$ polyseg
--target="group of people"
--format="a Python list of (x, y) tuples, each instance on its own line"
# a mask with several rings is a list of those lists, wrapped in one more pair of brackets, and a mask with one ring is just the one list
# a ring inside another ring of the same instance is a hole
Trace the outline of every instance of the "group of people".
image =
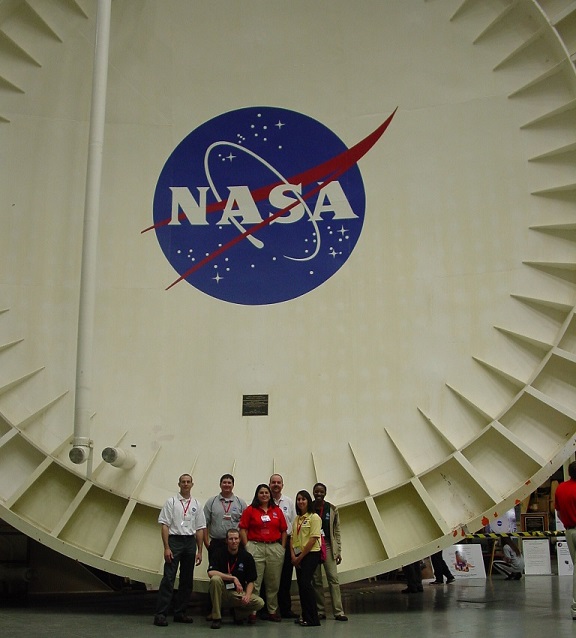
[[(186, 613), (192, 591), (194, 567), (201, 564), (205, 548), (208, 553), (209, 590), (212, 606), (208, 619), (215, 630), (222, 626), (222, 608), (232, 608), (235, 624), (255, 624), (258, 612), (261, 618), (278, 623), (283, 618), (291, 618), (302, 627), (319, 626), (325, 614), (322, 566), (328, 582), (334, 618), (339, 621), (349, 620), (343, 610), (337, 571), (341, 558), (340, 526), (337, 508), (325, 500), (327, 489), (321, 482), (313, 486), (313, 497), (307, 490), (299, 490), (294, 501), (282, 493), (284, 485), (282, 476), (274, 473), (267, 483), (258, 485), (250, 505), (234, 494), (234, 476), (225, 473), (220, 480), (220, 493), (207, 500), (203, 507), (191, 494), (194, 479), (188, 474), (182, 474), (178, 480), (179, 493), (167, 499), (158, 518), (164, 550), (164, 573), (159, 589), (154, 625), (166, 627), (169, 608), (173, 604), (174, 622), (191, 623), (194, 619)], [(291, 606), (291, 583), (295, 569), (301, 607), (301, 614), (293, 613)], [(173, 596), (178, 567), (181, 575), (177, 595)]]
[[(278, 474), (272, 475), (268, 484), (259, 484), (250, 505), (233, 493), (234, 477), (230, 474), (222, 475), (220, 482), (220, 493), (207, 501), (204, 507), (191, 494), (194, 479), (188, 474), (182, 474), (178, 480), (179, 493), (166, 501), (158, 518), (164, 550), (164, 572), (159, 590), (154, 625), (166, 626), (169, 607), (173, 602), (175, 622), (189, 623), (194, 621), (186, 612), (192, 591), (194, 567), (200, 565), (204, 546), (208, 549), (212, 629), (221, 628), (222, 606), (233, 607), (236, 624), (256, 623), (256, 613), (266, 607), (266, 618), (274, 622), (291, 617), (302, 626), (317, 626), (325, 617), (321, 564), (324, 568), (330, 589), (335, 620), (348, 620), (343, 610), (337, 572), (341, 559), (340, 532), (337, 508), (325, 500), (327, 486), (318, 482), (313, 489), (313, 497), (304, 489), (296, 494), (296, 504), (282, 493), (284, 479)], [(555, 504), (559, 517), (566, 529), (566, 536), (572, 560), (576, 561), (576, 461), (568, 466), (569, 480), (559, 485), (555, 496)], [(512, 539), (503, 537), (503, 567), (509, 580), (520, 580), (524, 565), (521, 552)], [(433, 557), (435, 584), (450, 583), (454, 578), (438, 551)], [(420, 568), (418, 562), (404, 567), (408, 574), (408, 586), (404, 593), (422, 592)], [(302, 615), (292, 613), (290, 591), (293, 567), (296, 571)], [(572, 617), (576, 620), (576, 570), (574, 570)], [(180, 582), (177, 594), (173, 600), (174, 584), (180, 567)]]

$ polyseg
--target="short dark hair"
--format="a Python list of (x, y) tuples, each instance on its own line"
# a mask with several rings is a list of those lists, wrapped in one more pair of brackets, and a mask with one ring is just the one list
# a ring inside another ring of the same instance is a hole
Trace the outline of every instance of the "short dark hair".
[(569, 477), (576, 480), (576, 461), (574, 461), (569, 464), (568, 469)]
[[(298, 498), (299, 495), (305, 498), (307, 502), (307, 506), (306, 511), (308, 513), (315, 513), (314, 505), (313, 500), (309, 492), (305, 490), (301, 490), (297, 492), (295, 502)], [(300, 513), (296, 504), (296, 506), (297, 514), (301, 514)]]
[(226, 540), (228, 540), (229, 534), (232, 533), (240, 534), (239, 530), (236, 528), (231, 528), (227, 530), (226, 535)]
[(327, 489), (326, 485), (320, 482), (317, 482), (313, 487), (313, 491), (319, 486), (324, 488), (325, 492), (326, 493), (327, 493)]
[(233, 475), (226, 473), (227, 474), (223, 474), (220, 479), (220, 483), (225, 479), (230, 479), (234, 485), (235, 481)]

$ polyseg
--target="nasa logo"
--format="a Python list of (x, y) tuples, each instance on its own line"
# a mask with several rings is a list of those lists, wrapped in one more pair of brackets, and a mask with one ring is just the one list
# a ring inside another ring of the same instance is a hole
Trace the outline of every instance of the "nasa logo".
[(373, 133), (350, 149), (328, 128), (312, 118), (290, 110), (268, 107), (249, 107), (219, 115), (191, 132), (174, 150), (164, 166), (157, 183), (153, 203), (153, 225), (142, 232), (154, 229), (162, 251), (179, 276), (168, 288), (183, 280), (212, 297), (228, 302), (246, 305), (274, 304), (304, 295), (324, 283), (342, 267), (352, 253), (361, 233), (365, 211), (365, 190), (357, 162), (375, 144), (389, 124), (394, 113)]

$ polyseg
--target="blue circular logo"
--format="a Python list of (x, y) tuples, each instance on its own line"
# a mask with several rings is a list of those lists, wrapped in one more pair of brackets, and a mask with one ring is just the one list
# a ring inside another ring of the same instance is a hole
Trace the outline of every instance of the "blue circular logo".
[(286, 109), (267, 107), (250, 107), (222, 114), (201, 125), (182, 140), (169, 157), (158, 179), (153, 202), (153, 225), (160, 247), (179, 276), (167, 288), (184, 281), (216, 299), (243, 305), (273, 304), (296, 298), (320, 286), (341, 268), (354, 250), (362, 229), (365, 211), (365, 190), (357, 163), (367, 144), (354, 153), (359, 144), (350, 149), (327, 127), (308, 116)]

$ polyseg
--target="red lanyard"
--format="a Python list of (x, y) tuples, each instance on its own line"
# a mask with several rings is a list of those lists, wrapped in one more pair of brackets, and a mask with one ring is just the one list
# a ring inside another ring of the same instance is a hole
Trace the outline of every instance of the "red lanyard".
[[(297, 533), (298, 537), (300, 535), (300, 531), (302, 526), (306, 519), (304, 516), (299, 524), (297, 522)], [(298, 517), (299, 519), (300, 521), (300, 517)]]
[(233, 570), (235, 567), (238, 560), (238, 558), (236, 558), (236, 559), (232, 565), (233, 566), (230, 566), (230, 562), (228, 560), (228, 573), (231, 574), (232, 574)]
[(225, 504), (225, 499), (222, 499), (221, 502), (223, 509), (225, 514), (228, 514), (232, 504), (232, 500), (228, 502), (228, 506), (226, 509)]
[(191, 499), (188, 499), (188, 502), (186, 506), (184, 504), (184, 500), (180, 500), (180, 502), (182, 506), (184, 514), (185, 517), (187, 513), (191, 503)]

